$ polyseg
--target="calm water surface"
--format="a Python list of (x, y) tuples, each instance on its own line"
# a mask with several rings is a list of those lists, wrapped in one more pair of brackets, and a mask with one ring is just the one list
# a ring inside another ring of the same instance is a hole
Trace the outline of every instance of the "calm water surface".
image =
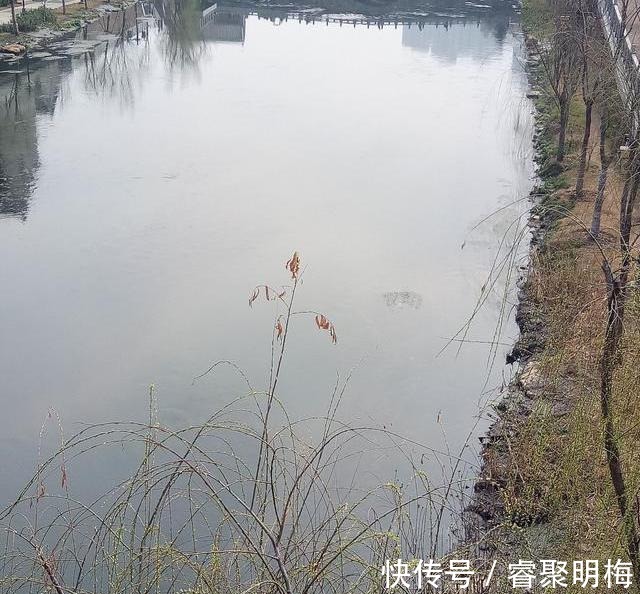
[[(157, 21), (139, 20), (138, 41), (87, 43), (88, 53), (6, 66), (0, 77), (0, 309), (3, 430), (1, 435), (0, 494), (4, 502), (31, 473), (37, 456), (39, 430), (51, 407), (59, 413), (66, 433), (76, 432), (80, 423), (146, 417), (148, 385), (155, 384), (162, 422), (178, 425), (200, 420), (244, 390), (243, 382), (229, 369), (193, 383), (192, 379), (220, 358), (235, 361), (259, 387), (267, 382), (275, 304), (258, 301), (250, 310), (247, 299), (256, 284), (287, 285), (284, 262), (298, 249), (306, 266), (297, 308), (324, 312), (335, 324), (339, 338), (336, 346), (305, 317), (295, 319), (280, 394), (297, 417), (324, 413), (336, 378), (356, 368), (340, 414), (350, 421), (390, 427), (412, 438), (440, 448), (443, 426), (454, 450), (473, 427), (483, 391), (502, 382), (504, 356), (517, 331), (512, 321), (505, 324), (494, 366), (488, 345), (500, 317), (502, 281), (475, 319), (467, 337), (475, 342), (439, 353), (472, 312), (504, 234), (527, 204), (507, 205), (526, 196), (531, 184), (530, 119), (517, 28), (503, 16), (384, 27), (290, 20), (274, 22), (251, 15), (204, 24), (196, 12), (186, 41)], [(504, 209), (475, 229), (474, 225), (498, 209)]]

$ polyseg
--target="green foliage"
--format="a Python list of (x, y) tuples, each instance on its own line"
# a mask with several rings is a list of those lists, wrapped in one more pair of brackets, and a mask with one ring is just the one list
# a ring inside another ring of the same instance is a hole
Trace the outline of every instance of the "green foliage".
[(17, 17), (19, 28), (23, 31), (33, 31), (44, 25), (51, 26), (55, 26), (57, 23), (57, 17), (54, 11), (45, 7), (40, 7), (33, 10), (29, 10), (22, 13)]
[[(28, 32), (35, 31), (41, 27), (46, 26), (57, 26), (57, 17), (54, 11), (45, 7), (38, 7), (40, 8), (25, 11), (17, 14), (17, 21), (20, 32)], [(13, 25), (10, 23), (0, 25), (0, 32), (13, 32)]]
[(552, 177), (545, 181), (544, 186), (545, 190), (549, 193), (555, 192), (558, 190), (565, 189), (569, 188), (571, 184), (565, 175), (559, 175), (555, 177)]
[(549, 36), (553, 30), (553, 22), (551, 6), (547, 0), (523, 0), (522, 7), (522, 28), (529, 34), (539, 39), (543, 39)]
[(63, 27), (66, 29), (76, 29), (82, 26), (84, 22), (84, 20), (80, 17), (76, 17), (67, 20), (63, 23)]

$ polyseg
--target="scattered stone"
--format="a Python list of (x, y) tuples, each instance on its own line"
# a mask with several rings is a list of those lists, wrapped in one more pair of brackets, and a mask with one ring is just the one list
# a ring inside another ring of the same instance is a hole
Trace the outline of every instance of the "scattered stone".
[(41, 28), (36, 31), (30, 32), (29, 35), (32, 38), (40, 40), (46, 40), (51, 38), (56, 35), (56, 31), (50, 28)]
[(539, 98), (541, 95), (540, 91), (532, 90), (528, 92), (527, 91), (526, 97), (530, 99), (532, 99)]
[(527, 397), (535, 397), (542, 391), (545, 389), (545, 381), (541, 373), (539, 363), (534, 360), (528, 362), (525, 366), (520, 375), (519, 382)]
[(81, 47), (76, 47), (70, 48), (66, 50), (63, 50), (62, 53), (67, 56), (76, 56), (84, 54), (90, 51), (91, 49), (92, 48), (85, 47), (79, 46)]
[(29, 52), (28, 56), (30, 57), (28, 58), (39, 59), (50, 57), (52, 54), (50, 52), (42, 51), (38, 51), (34, 52)]
[(19, 55), (23, 54), (26, 50), (26, 46), (18, 43), (10, 43), (0, 47), (0, 52), (15, 55)]
[(106, 34), (101, 34), (95, 35), (95, 40), (102, 42), (107, 41), (115, 41), (119, 39), (119, 36), (114, 34), (108, 33), (104, 33)]

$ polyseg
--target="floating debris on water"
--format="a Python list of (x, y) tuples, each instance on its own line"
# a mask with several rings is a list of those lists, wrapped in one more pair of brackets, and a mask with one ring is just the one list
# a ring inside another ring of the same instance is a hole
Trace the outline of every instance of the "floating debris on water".
[(387, 306), (397, 308), (404, 308), (419, 309), (422, 305), (422, 296), (416, 292), (410, 291), (396, 291), (392, 292), (383, 293), (383, 297)]

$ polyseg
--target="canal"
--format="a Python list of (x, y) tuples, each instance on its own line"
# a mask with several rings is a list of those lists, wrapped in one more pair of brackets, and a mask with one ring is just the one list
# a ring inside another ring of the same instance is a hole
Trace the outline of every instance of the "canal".
[[(531, 120), (517, 16), (510, 10), (464, 4), (369, 23), (349, 14), (261, 12), (217, 7), (213, 11), (186, 2), (173, 12), (145, 4), (126, 22), (90, 30), (23, 61), (3, 64), (0, 74), (0, 369), (3, 417), (0, 495), (4, 505), (61, 440), (58, 416), (66, 437), (89, 423), (147, 418), (149, 386), (153, 384), (160, 422), (176, 427), (197, 423), (247, 390), (245, 379), (228, 364), (193, 382), (217, 360), (233, 361), (259, 390), (267, 387), (274, 325), (282, 307), (261, 297), (248, 307), (255, 285), (284, 286), (292, 282), (284, 264), (297, 250), (305, 273), (296, 295), (296, 309), (323, 313), (335, 327), (337, 344), (316, 327), (313, 315), (295, 317), (288, 336), (287, 357), (277, 393), (293, 419), (325, 414), (336, 382), (350, 378), (338, 415), (353, 424), (382, 427), (439, 450), (460, 451), (469, 434), (482, 430), (481, 408), (510, 376), (504, 358), (518, 333), (512, 318), (517, 270), (526, 247), (510, 248), (523, 231), (532, 181)], [(115, 464), (68, 474), (75, 492), (89, 492), (95, 480), (114, 481), (122, 468)], [(361, 472), (383, 477), (395, 473), (395, 461), (381, 457)], [(463, 456), (474, 461), (475, 436)]]

